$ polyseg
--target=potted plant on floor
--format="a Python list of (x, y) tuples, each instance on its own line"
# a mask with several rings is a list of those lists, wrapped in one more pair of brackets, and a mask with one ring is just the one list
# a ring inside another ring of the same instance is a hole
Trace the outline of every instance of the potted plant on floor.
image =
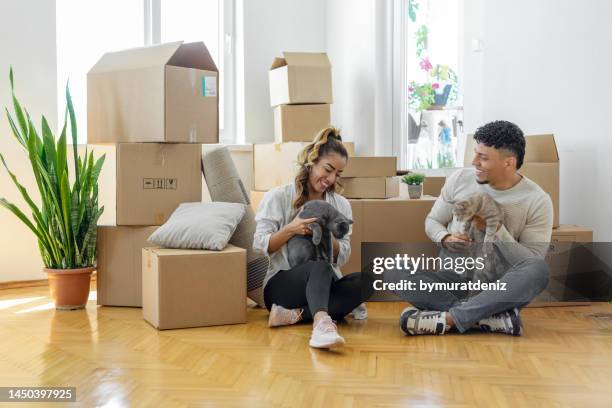
[[(25, 155), (31, 166), (40, 195), (40, 206), (11, 171), (4, 156), (0, 153), (0, 160), (29, 208), (31, 218), (21, 209), (4, 198), (0, 198), (0, 205), (6, 208), (22, 221), (36, 236), (40, 253), (48, 276), (51, 295), (57, 309), (67, 310), (84, 308), (88, 300), (91, 273), (95, 270), (96, 254), (97, 222), (104, 208), (98, 208), (98, 178), (104, 162), (104, 156), (94, 160), (93, 151), (80, 157), (77, 152), (77, 128), (75, 114), (68, 86), (66, 88), (66, 110), (63, 127), (59, 139), (54, 136), (44, 115), (40, 132), (36, 129), (27, 111), (23, 109), (15, 95), (12, 67), (9, 74), (13, 104), (14, 116), (6, 109), (7, 117), (12, 133), (24, 150)], [(71, 187), (69, 171), (67, 137), (67, 122), (69, 118), (74, 164), (73, 182)]]
[(425, 178), (425, 175), (421, 173), (409, 173), (402, 178), (402, 182), (406, 183), (408, 188), (409, 197), (412, 199), (420, 199), (422, 194), (423, 186), (423, 182)]

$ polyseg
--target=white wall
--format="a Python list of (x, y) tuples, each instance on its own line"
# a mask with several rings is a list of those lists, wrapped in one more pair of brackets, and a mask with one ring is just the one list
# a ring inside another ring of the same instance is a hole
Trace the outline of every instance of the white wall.
[(361, 155), (370, 155), (375, 153), (375, 95), (377, 54), (375, 48), (376, 30), (375, 32), (376, 0), (335, 0), (327, 2), (327, 51), (332, 64), (332, 73), (334, 103), (332, 107), (332, 121), (342, 129), (345, 140), (354, 141), (357, 153)]
[[(612, 205), (612, 184), (608, 181), (612, 168), (609, 157), (612, 146), (608, 121), (612, 86), (612, 55), (609, 51), (612, 28), (607, 20), (612, 13), (612, 2), (597, 0), (578, 2), (567, 0), (548, 0), (482, 1), (465, 1), (466, 34), (465, 39), (465, 86), (466, 130), (471, 133), (479, 124), (496, 119), (506, 119), (517, 123), (526, 134), (555, 133), (561, 162), (561, 190), (560, 217), (562, 223), (575, 223), (594, 228), (596, 240), (612, 240), (612, 218), (608, 213)], [(471, 52), (471, 39), (475, 36), (481, 38), (484, 46), (482, 53)]]
[(326, 50), (326, 0), (243, 0), (244, 37), (242, 41), (244, 49), (244, 67), (238, 71), (244, 71), (244, 122), (247, 143), (274, 142), (273, 126), (273, 112), (269, 102), (268, 71), (274, 57), (281, 56), (283, 51), (298, 51), (321, 52)]
[[(27, 107), (36, 124), (40, 125), (40, 115), (44, 113), (54, 130), (56, 126), (56, 78), (55, 1), (20, 0), (20, 1), (0, 1), (0, 73), (0, 107), (12, 107), (8, 77), (9, 66), (12, 64), (16, 78), (16, 91), (22, 105)], [(0, 208), (0, 280), (5, 281), (46, 278), (41, 270), (42, 266), (35, 238), (32, 233), (4, 208)], [(19, 144), (12, 137), (3, 111), (0, 123), (0, 151), (25, 186), (38, 197), (35, 182), (28, 165), (27, 157)], [(8, 177), (5, 170), (0, 168), (0, 195), (24, 208), (24, 203), (16, 189)]]

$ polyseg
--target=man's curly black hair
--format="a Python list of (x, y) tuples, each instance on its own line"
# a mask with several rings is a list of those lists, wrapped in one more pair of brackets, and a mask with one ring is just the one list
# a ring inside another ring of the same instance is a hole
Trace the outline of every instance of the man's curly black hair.
[(516, 157), (517, 161), (517, 169), (520, 169), (523, 163), (525, 152), (525, 139), (522, 130), (514, 123), (507, 121), (500, 120), (488, 123), (477, 129), (474, 135), (474, 139), (477, 143), (481, 143), (486, 146), (498, 149), (505, 150)]

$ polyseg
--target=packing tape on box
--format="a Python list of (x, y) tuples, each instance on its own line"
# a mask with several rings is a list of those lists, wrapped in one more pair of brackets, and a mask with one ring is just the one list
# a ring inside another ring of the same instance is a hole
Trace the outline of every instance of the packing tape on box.
[(212, 201), (241, 203), (247, 206), (245, 215), (237, 227), (229, 242), (236, 246), (246, 249), (247, 253), (247, 295), (261, 307), (265, 307), (263, 296), (263, 282), (269, 263), (267, 256), (255, 252), (252, 248), (254, 234), (256, 225), (254, 212), (250, 205), (250, 197), (240, 178), (236, 167), (227, 148), (223, 147), (203, 154), (202, 165), (204, 176)]

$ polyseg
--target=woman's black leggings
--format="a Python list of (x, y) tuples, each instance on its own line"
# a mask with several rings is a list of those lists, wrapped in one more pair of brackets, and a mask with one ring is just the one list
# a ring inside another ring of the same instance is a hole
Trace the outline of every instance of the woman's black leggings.
[(303, 308), (303, 321), (310, 321), (317, 312), (325, 311), (335, 320), (341, 320), (356, 307), (369, 298), (373, 294), (372, 277), (358, 272), (350, 274), (338, 279), (329, 263), (325, 261), (308, 261), (289, 270), (281, 270), (270, 279), (264, 289), (264, 298), (267, 309), (271, 309), (273, 303), (288, 309)]

